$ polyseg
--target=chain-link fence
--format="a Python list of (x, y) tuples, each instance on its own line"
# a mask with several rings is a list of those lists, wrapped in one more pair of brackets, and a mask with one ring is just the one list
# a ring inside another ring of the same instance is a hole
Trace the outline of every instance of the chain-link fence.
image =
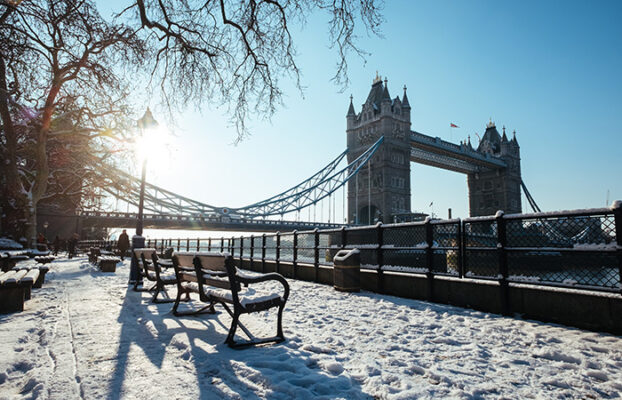
[(508, 216), (506, 220), (508, 263), (508, 281), (523, 282), (551, 285), (615, 290), (620, 288), (620, 278), (619, 251), (616, 240), (615, 216), (611, 213), (582, 212), (584, 213), (561, 213), (531, 216)]
[[(568, 212), (504, 215), (499, 212), (496, 216), (449, 220), (429, 220), (418, 222), (284, 233), (239, 238), (183, 239), (148, 239), (146, 245), (162, 252), (171, 247), (178, 251), (228, 251), (236, 258), (316, 265), (331, 265), (337, 250), (359, 248), (361, 255), (361, 266), (365, 269), (427, 274), (430, 279), (437, 275), (445, 275), (475, 279), (498, 280), (503, 283), (510, 282), (612, 291), (622, 291), (622, 209), (618, 203), (617, 207)], [(90, 241), (79, 242), (82, 247), (115, 247), (115, 241)]]

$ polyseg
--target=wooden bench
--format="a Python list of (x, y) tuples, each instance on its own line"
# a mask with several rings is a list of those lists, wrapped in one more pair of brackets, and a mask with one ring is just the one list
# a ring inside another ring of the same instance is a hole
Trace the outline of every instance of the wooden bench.
[[(155, 285), (150, 288), (138, 288), (139, 285), (143, 284), (143, 279), (151, 280), (148, 273), (149, 267), (148, 265), (151, 261), (151, 255), (156, 253), (157, 250), (153, 248), (141, 248), (137, 249), (133, 249), (132, 254), (133, 262), (136, 262), (138, 266), (138, 271), (139, 275), (134, 284), (133, 291), (151, 291), (155, 290), (156, 286)], [(143, 256), (144, 254), (144, 259), (147, 266), (146, 270), (143, 261)]]
[(9, 270), (9, 256), (8, 254), (4, 252), (0, 252), (0, 271), (5, 272)]
[[(172, 271), (167, 271), (162, 269), (165, 264), (159, 259), (155, 249), (150, 249), (149, 253), (151, 256), (151, 260), (147, 260), (147, 252), (140, 252), (141, 262), (143, 269), (143, 276), (149, 280), (155, 282), (155, 286), (151, 289), (154, 293), (151, 301), (154, 303), (169, 303), (175, 300), (170, 298), (166, 290), (166, 286), (175, 285), (177, 284), (177, 279), (175, 273)], [(165, 298), (159, 300), (158, 296), (161, 292)]]
[(8, 261), (4, 270), (5, 271), (7, 271), (13, 268), (18, 262), (28, 260), (29, 258), (26, 251), (20, 251), (7, 251), (6, 253), (8, 257)]
[(23, 311), (24, 307), (24, 301), (31, 298), (31, 290), (39, 275), (39, 269), (23, 270), (13, 270), (6, 272), (0, 274), (0, 313), (7, 313)]
[[(243, 274), (234, 266), (232, 257), (225, 253), (194, 253), (185, 252), (173, 254), (173, 265), (177, 276), (178, 292), (173, 309), (174, 315), (182, 315), (195, 314), (204, 312), (215, 313), (214, 305), (218, 303), (222, 305), (232, 318), (232, 322), (225, 342), (228, 346), (236, 348), (272, 342), (281, 342), (285, 340), (282, 329), (282, 313), (289, 295), (289, 286), (284, 277), (277, 273), (273, 273), (251, 276)], [(241, 315), (267, 310), (278, 306), (277, 329), (276, 336), (272, 337), (257, 339), (250, 332), (239, 320)], [(201, 301), (208, 304), (199, 310), (182, 312), (178, 311), (179, 304), (184, 294), (188, 300), (191, 293), (197, 293)], [(253, 284), (275, 280), (283, 286), (283, 293), (264, 292), (249, 288), (249, 284)], [(249, 337), (250, 341), (235, 342), (235, 334), (238, 327)], [(189, 265), (194, 265), (194, 271), (188, 270)]]
[(33, 284), (33, 288), (41, 288), (45, 280), (45, 274), (49, 271), (49, 267), (44, 265), (19, 265), (12, 268), (15, 271), (24, 270), (28, 271), (33, 270), (38, 270), (39, 272), (38, 277)]
[(57, 257), (53, 256), (49, 255), (50, 256), (38, 256), (33, 259), (38, 263), (42, 264), (46, 264), (51, 262)]
[(90, 263), (95, 264), (100, 256), (101, 256), (101, 251), (99, 247), (92, 247), (90, 248), (89, 249), (88, 258)]
[(120, 258), (113, 256), (98, 256), (97, 260), (99, 267), (102, 272), (115, 272), (116, 270), (116, 264), (120, 262)]

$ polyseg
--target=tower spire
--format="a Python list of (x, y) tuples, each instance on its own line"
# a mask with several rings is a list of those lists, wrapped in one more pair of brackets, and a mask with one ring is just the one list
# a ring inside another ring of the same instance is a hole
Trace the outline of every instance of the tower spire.
[(391, 101), (391, 99), (388, 90), (388, 81), (386, 77), (385, 76), (384, 83), (383, 95), (382, 100), (385, 101)]
[(406, 85), (404, 85), (403, 90), (404, 90), (403, 94), (402, 103), (402, 107), (410, 109), (411, 108), (408, 100), (407, 93), (406, 94), (407, 89)]
[(350, 103), (347, 115), (348, 117), (356, 115), (353, 104), (353, 97), (351, 94), (350, 99)]

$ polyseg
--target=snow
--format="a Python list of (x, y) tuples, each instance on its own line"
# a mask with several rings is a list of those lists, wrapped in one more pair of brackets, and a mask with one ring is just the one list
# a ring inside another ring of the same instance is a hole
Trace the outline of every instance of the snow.
[(0, 237), (0, 249), (7, 249), (16, 250), (21, 249), (24, 247), (22, 245), (18, 243), (11, 239), (2, 237), (1, 239)]
[[(368, 293), (343, 293), (328, 286), (288, 279), (292, 291), (282, 319), (287, 341), (280, 344), (234, 351), (223, 344), (231, 318), (217, 305), (218, 314), (176, 318), (171, 312), (171, 304), (152, 304), (148, 293), (133, 292), (128, 287), (129, 260), (118, 265), (116, 274), (102, 273), (81, 257), (73, 260), (53, 260), (43, 288), (35, 289), (23, 312), (0, 316), (0, 340), (3, 350), (0, 360), (0, 399), (50, 398), (55, 399), (94, 398), (315, 399), (548, 398), (620, 398), (622, 390), (622, 337), (424, 302)], [(259, 336), (274, 334), (275, 311), (242, 317), (243, 323)]]

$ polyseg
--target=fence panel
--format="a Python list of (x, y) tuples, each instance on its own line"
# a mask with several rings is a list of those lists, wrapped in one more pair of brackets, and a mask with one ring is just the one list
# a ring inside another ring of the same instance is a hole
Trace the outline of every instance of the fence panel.
[(298, 239), (297, 237), (298, 245), (298, 253), (297, 255), (299, 263), (307, 263), (312, 264), (314, 261), (314, 232), (303, 232), (298, 234)]
[(396, 224), (388, 225), (383, 227), (383, 270), (422, 273), (427, 272), (426, 257), (426, 238), (425, 225), (422, 223), (409, 223), (404, 225)]
[(268, 260), (276, 260), (276, 235), (266, 235), (266, 242), (265, 259)]
[(359, 227), (346, 229), (346, 248), (350, 249), (355, 248), (360, 249), (361, 263), (361, 268), (372, 269), (378, 269), (377, 248), (378, 250), (377, 237), (377, 230), (376, 226), (370, 226), (366, 227)]
[(460, 235), (460, 220), (453, 220), (451, 221), (433, 222), (432, 226), (433, 242), (433, 263), (432, 272), (435, 274), (458, 276), (460, 272), (460, 244), (461, 240)]
[(616, 253), (615, 220), (613, 214), (602, 213), (590, 215), (567, 215), (512, 217), (507, 221), (508, 251), (508, 281), (548, 284), (559, 286), (581, 287), (600, 290), (620, 290), (620, 275)]
[(465, 276), (469, 278), (497, 279), (499, 274), (499, 259), (497, 251), (497, 224), (494, 218), (480, 218), (468, 219), (463, 222), (464, 235), (464, 257), (463, 262), (464, 266)]
[(280, 261), (289, 262), (293, 262), (293, 247), (294, 237), (293, 233), (288, 233), (280, 235)]

